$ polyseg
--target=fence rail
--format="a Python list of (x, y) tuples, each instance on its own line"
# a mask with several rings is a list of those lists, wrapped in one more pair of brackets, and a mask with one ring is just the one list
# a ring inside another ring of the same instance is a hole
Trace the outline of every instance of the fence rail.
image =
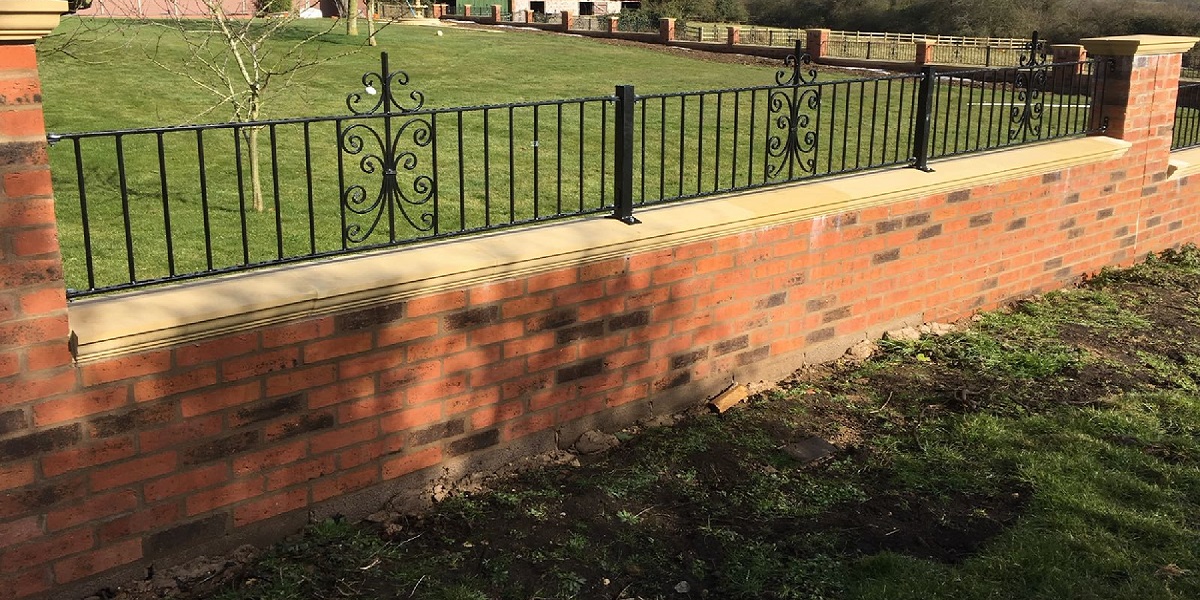
[(932, 68), (916, 74), (818, 82), (807, 59), (791, 60), (769, 85), (638, 96), (632, 86), (618, 86), (612, 96), (468, 107), (428, 108), (402, 72), (389, 71), (384, 53), (380, 72), (363, 78), (366, 87), (348, 96), (346, 116), (50, 135), (69, 298), (554, 219), (606, 213), (631, 223), (635, 207), (887, 166), (910, 165), (927, 168), (929, 159), (1097, 131), (1093, 104), (1103, 80), (1092, 62), (959, 72), (940, 77)]
[(1200, 82), (1184, 83), (1180, 85), (1177, 100), (1171, 149), (1176, 150), (1196, 147), (1200, 147)]

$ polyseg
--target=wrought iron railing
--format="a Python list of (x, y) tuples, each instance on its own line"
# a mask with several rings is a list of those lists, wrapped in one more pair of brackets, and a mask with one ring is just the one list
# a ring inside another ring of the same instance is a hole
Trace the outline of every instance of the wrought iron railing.
[(756, 45), (793, 47), (797, 41), (804, 42), (806, 38), (805, 30), (795, 30), (772, 28), (767, 28), (750, 26), (740, 28), (739, 36), (741, 44)]
[(1087, 133), (1100, 128), (1092, 103), (1102, 82), (1094, 62), (1055, 66), (1034, 58), (1018, 69), (961, 72), (941, 77), (935, 72), (821, 82), (799, 47), (771, 85), (637, 96), (632, 86), (618, 86), (613, 96), (467, 107), (429, 108), (403, 72), (390, 70), (384, 53), (380, 71), (362, 76), (362, 88), (348, 96), (346, 116), (50, 135), (62, 248), (71, 298), (111, 291), (600, 212), (633, 223), (635, 207), (873, 168), (907, 164), (927, 169), (931, 158)]
[(1045, 53), (1026, 54), (1019, 58), (1020, 67), (956, 71), (941, 74), (931, 67), (925, 68), (926, 98), (930, 106), (931, 132), (926, 149), (930, 158), (946, 157), (1022, 144), (1101, 132), (1106, 126), (1094, 99), (1103, 98), (1109, 63), (1098, 59), (1064, 63), (1050, 63)]
[(1186, 82), (1179, 85), (1171, 149), (1176, 150), (1196, 147), (1200, 147), (1200, 82), (1190, 83)]

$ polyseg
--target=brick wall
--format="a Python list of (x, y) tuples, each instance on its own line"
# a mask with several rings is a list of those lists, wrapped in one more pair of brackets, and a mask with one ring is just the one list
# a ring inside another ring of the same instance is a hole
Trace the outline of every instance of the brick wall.
[(1170, 131), (1163, 132), (1164, 81), (1178, 73), (1178, 57), (1132, 57), (1118, 71), (1131, 85), (1112, 88), (1111, 130), (1134, 145), (1122, 157), (872, 206), (765, 225), (620, 257), (585, 261), (540, 272), (119, 357), (73, 363), (41, 126), (35, 62), (31, 46), (12, 46), (0, 53), (0, 89), (21, 89), (18, 102), (0, 103), (0, 422), (0, 598), (78, 592), (196, 552), (218, 550), (247, 539), (276, 537), (303, 522), (309, 510), (366, 513), (394, 493), (418, 495), (443, 472), (489, 467), (522, 453), (568, 445), (588, 427), (615, 427), (700, 402), (733, 382), (778, 378), (800, 361), (831, 357), (862, 336), (903, 322), (956, 319), (1020, 296), (1066, 285), (1079, 275), (1200, 237), (1195, 178), (1166, 178)]

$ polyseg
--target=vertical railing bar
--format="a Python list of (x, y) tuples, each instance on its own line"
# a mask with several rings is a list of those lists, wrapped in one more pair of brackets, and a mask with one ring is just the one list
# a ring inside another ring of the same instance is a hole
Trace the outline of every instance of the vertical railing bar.
[(342, 149), (342, 138), (344, 134), (342, 127), (342, 120), (338, 118), (335, 122), (336, 139), (338, 151), (338, 159), (337, 163), (338, 171), (338, 200), (340, 220), (340, 227), (339, 236), (341, 240), (342, 251), (348, 249), (347, 220), (345, 201), (345, 188), (344, 155)]
[(562, 119), (563, 109), (563, 104), (560, 103), (556, 105), (556, 117), (557, 121), (556, 134), (556, 214), (562, 214), (563, 210), (562, 205), (562, 159), (563, 155), (562, 148), (562, 137), (563, 123)]
[(716, 138), (714, 144), (714, 154), (715, 158), (713, 171), (714, 175), (714, 191), (720, 189), (720, 167), (721, 149), (722, 127), (722, 117), (723, 93), (718, 91), (716, 102), (717, 102), (716, 125)]
[(579, 164), (578, 169), (579, 211), (582, 212), (585, 208), (585, 187), (584, 182), (586, 146), (585, 141), (585, 112), (586, 102), (579, 102)]
[(206, 170), (207, 170), (203, 139), (203, 129), (196, 129), (197, 150), (199, 169), (199, 185), (201, 197), (201, 204), (206, 256), (206, 268), (210, 271), (214, 268), (210, 211), (208, 194)]
[(88, 291), (96, 289), (95, 279), (94, 258), (92, 249), (91, 230), (87, 201), (81, 144), (81, 139), (77, 137), (72, 140), (74, 149), (81, 214), (81, 220), (88, 285)]
[(601, 108), (601, 128), (600, 193), (600, 208), (606, 206), (607, 177), (608, 141), (608, 100), (600, 100)]
[(637, 102), (640, 106), (640, 133), (639, 137), (640, 145), (640, 176), (639, 180), (640, 194), (640, 198), (639, 203), (644, 204), (646, 201), (646, 128), (647, 103), (644, 99)]
[(658, 178), (659, 182), (659, 194), (658, 198), (661, 202), (665, 197), (665, 187), (666, 171), (665, 166), (666, 134), (666, 96), (660, 97), (660, 121), (659, 125), (660, 139), (660, 157), (659, 174)]
[(483, 157), (484, 163), (484, 219), (485, 227), (491, 227), (491, 189), (490, 166), (490, 109), (484, 107), (483, 112), (483, 141), (484, 153)]
[(534, 219), (539, 218), (540, 214), (540, 126), (539, 110), (540, 105), (535, 104), (532, 108), (533, 139), (532, 143), (533, 163), (533, 213)]
[(684, 174), (685, 152), (685, 140), (686, 130), (685, 126), (686, 118), (686, 95), (680, 95), (680, 124), (678, 172), (679, 179), (678, 196), (681, 197), (684, 195)]
[(916, 127), (913, 152), (915, 158), (914, 167), (923, 171), (931, 171), (928, 165), (930, 140), (932, 121), (930, 112), (935, 90), (936, 73), (933, 67), (927, 66), (922, 69), (922, 78), (919, 86), (916, 112)]
[(515, 209), (515, 166), (514, 117), (514, 107), (510, 106), (508, 109), (508, 130), (509, 190), (509, 224), (516, 222)]
[(130, 212), (127, 176), (124, 157), (124, 145), (123, 136), (118, 134), (115, 139), (118, 167), (119, 184), (120, 188), (126, 243), (127, 262), (129, 278), (129, 283), (137, 282)]
[(165, 247), (167, 255), (168, 272), (171, 277), (176, 276), (173, 246), (173, 235), (171, 223), (166, 166), (163, 132), (159, 131), (156, 135), (160, 186), (160, 196), (163, 212), (163, 219), (165, 238)]
[(277, 247), (277, 258), (282, 260), (284, 256), (284, 246), (281, 201), (281, 196), (279, 186), (278, 151), (277, 146), (277, 134), (276, 125), (273, 124), (269, 126), (271, 150), (272, 182), (272, 186), (273, 200), (275, 212), (275, 220)]
[(437, 120), (438, 112), (431, 113), (429, 123), (430, 127), (431, 161), (432, 195), (433, 206), (432, 233), (435, 237), (441, 233), (441, 218), (440, 203), (441, 193), (440, 178), (439, 174)]
[(753, 184), (754, 162), (754, 151), (755, 129), (757, 106), (757, 96), (758, 90), (751, 90), (751, 103), (750, 108), (747, 159), (747, 178), (746, 182), (748, 187)]
[(697, 154), (696, 193), (701, 193), (703, 186), (702, 182), (704, 170), (703, 166), (704, 162), (704, 140), (705, 132), (704, 123), (705, 93), (699, 93), (699, 104), (697, 137), (698, 141)]
[(458, 161), (459, 213), (460, 231), (466, 230), (465, 170), (464, 149), (464, 110), (456, 110), (457, 126), (456, 134), (457, 136), (457, 145)]

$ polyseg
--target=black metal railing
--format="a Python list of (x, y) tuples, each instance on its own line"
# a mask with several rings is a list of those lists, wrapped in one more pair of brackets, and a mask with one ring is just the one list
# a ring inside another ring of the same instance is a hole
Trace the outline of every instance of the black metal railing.
[(931, 67), (925, 69), (930, 104), (931, 134), (928, 138), (928, 156), (933, 159), (1028, 143), (1101, 132), (1105, 127), (1094, 99), (1103, 97), (1108, 63), (1094, 59), (1065, 63), (1049, 63), (1044, 55), (1023, 56), (1018, 68), (957, 71), (941, 74)]
[(1092, 101), (1102, 83), (1094, 62), (1051, 65), (1034, 58), (1020, 68), (938, 74), (934, 72), (820, 82), (799, 44), (771, 85), (691, 92), (637, 95), (632, 86), (618, 86), (612, 96), (469, 107), (429, 108), (403, 72), (390, 70), (384, 53), (380, 72), (364, 74), (360, 90), (348, 95), (346, 116), (50, 135), (62, 248), (71, 299), (98, 293), (600, 212), (633, 223), (635, 207), (887, 166), (910, 165), (925, 169), (933, 158), (1089, 133), (1100, 129)]
[(1200, 82), (1189, 83), (1184, 81), (1179, 87), (1175, 115), (1171, 149), (1177, 150), (1195, 147), (1200, 147)]

